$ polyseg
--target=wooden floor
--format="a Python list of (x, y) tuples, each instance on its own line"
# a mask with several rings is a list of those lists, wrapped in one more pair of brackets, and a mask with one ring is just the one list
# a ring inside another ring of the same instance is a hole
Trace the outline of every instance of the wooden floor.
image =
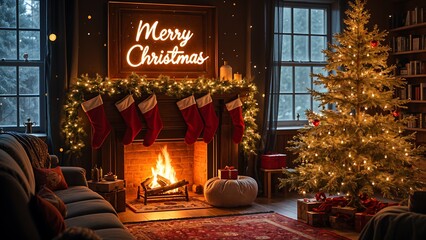
[[(127, 208), (125, 212), (118, 213), (120, 220), (125, 223), (136, 222), (160, 220), (201, 217), (218, 216), (226, 215), (243, 214), (272, 211), (297, 220), (297, 199), (304, 198), (296, 193), (286, 193), (275, 193), (271, 199), (264, 197), (258, 197), (253, 205), (249, 207), (239, 208), (212, 208), (191, 210), (175, 211), (170, 211), (147, 213), (135, 213), (131, 210)], [(329, 228), (329, 230), (351, 239), (358, 239), (359, 234), (354, 231), (339, 231)], [(136, 197), (134, 195), (128, 195), (127, 199)]]

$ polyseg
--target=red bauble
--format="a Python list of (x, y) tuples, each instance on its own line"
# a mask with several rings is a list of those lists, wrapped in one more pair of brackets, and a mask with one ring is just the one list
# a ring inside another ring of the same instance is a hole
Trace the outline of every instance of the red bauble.
[(312, 121), (312, 124), (316, 127), (320, 124), (320, 120), (316, 119)]
[(399, 117), (400, 113), (399, 112), (395, 110), (395, 111), (392, 112), (392, 115), (395, 117)]
[(374, 48), (378, 46), (378, 41), (374, 40), (370, 42), (371, 47)]

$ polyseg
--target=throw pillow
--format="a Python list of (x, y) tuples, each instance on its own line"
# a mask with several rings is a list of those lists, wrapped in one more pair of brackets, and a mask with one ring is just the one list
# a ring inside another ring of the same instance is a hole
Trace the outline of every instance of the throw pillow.
[(38, 195), (34, 195), (31, 199), (29, 204), (32, 215), (35, 222), (40, 235), (42, 239), (51, 239), (63, 232), (65, 229), (65, 224), (64, 219), (59, 211), (51, 204)]
[(54, 206), (56, 207), (63, 217), (65, 217), (67, 212), (67, 209), (65, 204), (64, 203), (55, 193), (45, 186), (43, 186), (37, 194), (45, 200), (46, 200)]
[(33, 168), (34, 170), (34, 174), (35, 176), (37, 189), (41, 189), (40, 188), (45, 185), (48, 188), (53, 191), (65, 189), (69, 188), (68, 187), (62, 172), (59, 166), (55, 168), (46, 169), (40, 168)]

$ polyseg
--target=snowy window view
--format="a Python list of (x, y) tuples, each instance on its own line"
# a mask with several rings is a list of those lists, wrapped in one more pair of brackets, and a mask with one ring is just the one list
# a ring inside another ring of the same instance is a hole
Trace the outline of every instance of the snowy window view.
[[(313, 73), (327, 73), (323, 69), (326, 63), (325, 55), (321, 51), (327, 48), (327, 43), (330, 38), (330, 19), (328, 6), (290, 5), (292, 6), (284, 6), (281, 12), (283, 15), (282, 19), (275, 21), (282, 21), (282, 32), (276, 30), (275, 34), (281, 37), (282, 42), (281, 61), (276, 63), (281, 67), (279, 110), (278, 121), (286, 125), (292, 125), (298, 120), (306, 120), (305, 110), (310, 109), (318, 111), (318, 104), (311, 96), (307, 89), (313, 89), (321, 91), (326, 91), (318, 86), (313, 84), (314, 79), (310, 76)], [(275, 39), (281, 39), (276, 37)]]
[(41, 118), (40, 114), (42, 105), (40, 101), (43, 89), (44, 63), (44, 53), (42, 45), (43, 31), (41, 27), (44, 21), (41, 15), (45, 13), (42, 7), (45, 4), (40, 0), (0, 0), (0, 128), (12, 128), (23, 127), (23, 123), (29, 118), (39, 126)]

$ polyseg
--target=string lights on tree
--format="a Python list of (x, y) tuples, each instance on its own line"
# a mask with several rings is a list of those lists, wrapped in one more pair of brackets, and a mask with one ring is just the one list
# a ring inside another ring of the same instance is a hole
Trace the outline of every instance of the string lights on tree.
[(202, 77), (195, 79), (174, 80), (167, 76), (159, 76), (159, 78), (154, 80), (149, 80), (136, 74), (132, 74), (125, 79), (115, 80), (110, 80), (97, 75), (94, 77), (90, 77), (86, 74), (77, 79), (76, 84), (72, 85), (69, 90), (64, 108), (66, 117), (63, 127), (63, 131), (68, 149), (67, 153), (79, 155), (85, 146), (85, 142), (86, 134), (83, 125), (82, 120), (79, 115), (80, 104), (85, 101), (84, 95), (96, 94), (113, 96), (116, 95), (132, 93), (134, 97), (140, 97), (143, 95), (158, 94), (162, 94), (176, 98), (183, 98), (194, 94), (201, 95), (209, 93), (213, 96), (216, 94), (223, 94), (240, 92), (245, 93), (239, 97), (242, 99), (243, 116), (245, 125), (245, 130), (242, 141), (240, 144), (245, 154), (256, 154), (256, 143), (260, 139), (255, 118), (259, 110), (255, 95), (257, 92), (257, 88), (255, 84), (249, 83), (244, 79), (239, 81), (219, 81), (216, 79), (209, 79)]
[[(379, 31), (376, 25), (370, 31), (366, 26), (370, 17), (363, 0), (357, 0), (349, 3), (350, 8), (346, 13), (348, 17), (344, 20), (346, 27), (342, 33), (335, 36), (336, 43), (329, 45), (329, 49), (323, 51), (327, 58), (326, 69), (331, 75), (314, 74), (316, 85), (322, 85), (327, 88), (327, 92), (310, 91), (323, 109), (318, 113), (307, 111), (307, 117), (313, 123), (300, 130), (294, 141), (290, 142), (289, 150), (297, 154), (299, 164), (295, 173), (284, 171), (285, 177), (281, 179), (280, 187), (287, 186), (302, 193), (311, 192), (343, 193), (350, 197), (349, 206), (363, 209), (359, 194), (366, 194), (371, 197), (377, 192), (388, 198), (408, 197), (409, 192), (425, 185), (415, 178), (418, 172), (415, 163), (421, 160), (422, 149), (416, 147), (412, 142), (415, 133), (402, 136), (402, 130), (412, 118), (399, 118), (399, 109), (404, 109), (407, 101), (394, 97), (394, 91), (404, 86), (404, 81), (393, 76), (393, 66), (387, 66), (387, 62), (389, 47), (379, 43), (385, 40), (386, 32)], [(330, 105), (334, 105), (334, 109), (324, 109)]]

